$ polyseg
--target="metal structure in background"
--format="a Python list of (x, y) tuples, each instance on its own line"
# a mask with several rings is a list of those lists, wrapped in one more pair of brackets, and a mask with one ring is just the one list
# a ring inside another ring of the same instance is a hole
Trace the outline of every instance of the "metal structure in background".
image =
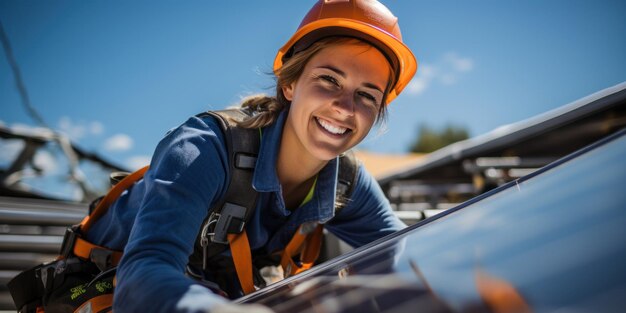
[[(41, 263), (52, 260), (58, 255), (65, 230), (68, 226), (80, 222), (87, 214), (89, 201), (105, 193), (110, 186), (109, 178), (111, 172), (122, 171), (122, 168), (104, 160), (98, 156), (84, 151), (74, 145), (64, 136), (43, 128), (20, 131), (0, 126), (0, 148), (3, 152), (0, 167), (0, 309), (14, 309), (13, 302), (6, 286), (9, 280), (22, 271)], [(56, 170), (49, 168), (39, 159), (45, 155), (49, 162), (54, 162)], [(64, 186), (56, 192), (51, 191), (52, 186)]]
[[(86, 152), (70, 142), (68, 137), (45, 128), (35, 128), (27, 130), (16, 130), (0, 125), (0, 148), (4, 150), (0, 166), (0, 196), (22, 197), (55, 200), (68, 200), (80, 202), (89, 202), (107, 191), (109, 186), (109, 173), (117, 171), (125, 171), (122, 167), (107, 161), (93, 153)], [(57, 178), (56, 184), (68, 184), (74, 187), (74, 193), (54, 193), (47, 190), (52, 184), (38, 188), (27, 181), (35, 178), (44, 179), (52, 174), (37, 159), (45, 156), (57, 165), (63, 164), (65, 169), (58, 173), (62, 176)], [(90, 170), (90, 175), (85, 175), (85, 170)]]
[(88, 208), (87, 204), (53, 200), (35, 199), (23, 197), (0, 197), (0, 310), (14, 309), (13, 301), (7, 288), (7, 283), (20, 272), (47, 261), (54, 260), (58, 255), (66, 228), (81, 221), (87, 214)]
[(484, 135), (453, 144), (430, 154), (413, 165), (383, 177), (378, 180), (390, 201), (401, 217), (411, 224), (438, 213), (508, 182), (533, 172), (537, 169), (620, 129), (626, 125), (626, 83), (622, 83), (556, 109), (529, 119), (501, 127)]

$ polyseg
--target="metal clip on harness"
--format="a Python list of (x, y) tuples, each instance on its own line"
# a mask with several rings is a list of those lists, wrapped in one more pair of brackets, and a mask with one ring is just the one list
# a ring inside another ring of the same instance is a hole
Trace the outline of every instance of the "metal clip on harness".
[(245, 224), (245, 220), (246, 208), (232, 203), (224, 203), (224, 205), (219, 215), (217, 215), (217, 223), (210, 241), (222, 244), (228, 244), (228, 240), (227, 235), (230, 233), (240, 233), (243, 231)]

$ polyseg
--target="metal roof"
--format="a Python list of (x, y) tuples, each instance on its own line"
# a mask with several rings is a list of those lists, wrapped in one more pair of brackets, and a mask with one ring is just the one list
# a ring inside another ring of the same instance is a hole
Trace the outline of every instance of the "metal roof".
[(626, 81), (617, 85), (600, 91), (563, 106), (528, 119), (499, 127), (485, 134), (447, 146), (428, 155), (413, 164), (382, 177), (378, 181), (383, 187), (395, 180), (412, 179), (421, 174), (459, 162), (463, 159), (494, 155), (501, 156), (512, 153), (506, 150), (525, 151), (525, 155), (548, 154), (555, 156), (562, 156), (618, 130), (626, 124)]

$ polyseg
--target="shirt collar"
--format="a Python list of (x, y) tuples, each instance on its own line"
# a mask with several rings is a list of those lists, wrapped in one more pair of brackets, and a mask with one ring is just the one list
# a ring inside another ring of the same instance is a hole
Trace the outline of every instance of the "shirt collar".
[(280, 183), (277, 176), (276, 169), (276, 164), (282, 135), (282, 131), (284, 126), (288, 110), (283, 110), (279, 115), (276, 121), (262, 129), (262, 138), (253, 179), (253, 188), (260, 192), (276, 192), (280, 190)]
[[(283, 110), (279, 115), (276, 121), (270, 125), (262, 128), (262, 138), (257, 161), (256, 167), (253, 178), (253, 188), (259, 192), (276, 192), (280, 194), (280, 183), (276, 171), (276, 165), (283, 129), (287, 116), (288, 110)], [(312, 201), (305, 205), (318, 208), (316, 209), (311, 209), (309, 214), (304, 218), (308, 220), (317, 219), (323, 223), (334, 216), (334, 209), (338, 164), (337, 157), (329, 162), (319, 173), (315, 191)]]

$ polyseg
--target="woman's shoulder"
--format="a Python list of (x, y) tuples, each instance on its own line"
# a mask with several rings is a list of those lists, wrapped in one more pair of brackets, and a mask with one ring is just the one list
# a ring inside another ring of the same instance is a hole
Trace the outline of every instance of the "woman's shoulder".
[(221, 124), (215, 115), (211, 114), (208, 111), (191, 116), (181, 124), (167, 131), (164, 138), (183, 136), (186, 138), (197, 137), (212, 137), (216, 136), (219, 138), (223, 137)]
[(184, 122), (178, 126), (169, 130), (166, 134), (166, 137), (170, 136), (174, 137), (182, 135), (187, 138), (197, 136), (201, 137), (205, 136), (212, 137), (216, 137), (223, 141), (225, 134), (231, 132), (232, 129), (238, 128), (238, 123), (250, 117), (249, 113), (247, 111), (233, 108), (234, 109), (228, 109), (202, 112), (190, 117)]
[(195, 115), (190, 117), (182, 123), (166, 132), (165, 136), (161, 139), (157, 146), (151, 163), (151, 167), (155, 166), (171, 168), (177, 171), (181, 171), (193, 165), (204, 165), (219, 164), (224, 162), (214, 162), (217, 160), (227, 160), (227, 152), (225, 140), (219, 123), (213, 116)]

